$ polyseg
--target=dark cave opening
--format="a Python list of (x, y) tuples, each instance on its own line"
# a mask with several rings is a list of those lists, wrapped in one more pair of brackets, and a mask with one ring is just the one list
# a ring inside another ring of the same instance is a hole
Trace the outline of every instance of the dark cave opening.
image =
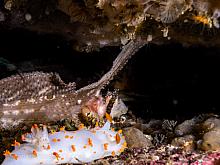
[[(158, 45), (150, 44), (141, 49), (128, 63), (124, 69), (117, 75), (115, 80), (107, 88), (111, 89), (115, 87), (121, 87), (120, 92), (124, 94), (131, 99), (125, 102), (134, 114), (144, 119), (157, 118), (182, 119), (188, 119), (195, 115), (206, 113), (218, 113), (220, 106), (219, 98), (220, 88), (219, 72), (220, 68), (220, 49), (211, 47), (207, 48), (199, 46), (184, 47), (180, 44), (174, 43), (166, 45)], [(0, 32), (1, 37), (0, 46), (1, 56), (17, 67), (17, 70), (8, 70), (7, 65), (1, 65), (0, 79), (13, 74), (18, 71), (23, 72), (39, 71), (50, 72), (58, 72), (63, 80), (67, 82), (74, 81), (77, 83), (77, 89), (83, 86), (98, 80), (110, 68), (114, 59), (120, 51), (120, 47), (106, 47), (97, 52), (88, 53), (82, 53), (74, 51), (70, 42), (59, 36), (53, 35), (38, 34), (18, 29), (14, 30), (5, 30)], [(115, 85), (118, 81), (120, 85)]]
[(219, 85), (220, 81), (218, 75), (219, 75), (220, 63), (219, 48), (206, 48), (197, 46), (185, 48), (178, 44), (173, 44), (169, 45), (160, 46), (156, 45), (150, 45), (142, 49), (131, 61), (131, 74), (132, 80), (129, 81), (135, 89), (130, 89), (135, 93), (139, 93), (145, 96), (145, 100), (143, 105), (147, 111), (141, 111), (140, 116), (151, 116), (155, 118), (184, 119), (188, 118), (204, 113), (218, 113), (220, 107), (219, 100), (219, 96), (220, 89)]

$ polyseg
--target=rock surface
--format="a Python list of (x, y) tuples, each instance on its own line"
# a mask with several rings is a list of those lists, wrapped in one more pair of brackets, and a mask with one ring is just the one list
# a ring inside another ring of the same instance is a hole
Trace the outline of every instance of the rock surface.
[(152, 146), (151, 139), (146, 138), (144, 134), (139, 130), (136, 128), (131, 127), (123, 129), (123, 133), (125, 136), (126, 142), (127, 140), (128, 147), (133, 148), (143, 147), (144, 148), (150, 147)]

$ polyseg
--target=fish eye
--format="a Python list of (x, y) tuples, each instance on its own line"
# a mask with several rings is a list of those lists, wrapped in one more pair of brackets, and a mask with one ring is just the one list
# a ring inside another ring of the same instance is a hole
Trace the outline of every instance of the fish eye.
[(207, 143), (207, 145), (210, 149), (211, 148), (211, 144), (209, 143)]
[(88, 117), (92, 117), (92, 113), (91, 112), (87, 112), (89, 113), (86, 113), (87, 118)]

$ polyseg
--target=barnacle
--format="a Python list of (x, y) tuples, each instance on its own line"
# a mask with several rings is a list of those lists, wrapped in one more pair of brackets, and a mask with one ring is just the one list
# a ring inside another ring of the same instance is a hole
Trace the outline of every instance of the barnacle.
[(193, 4), (193, 8), (197, 11), (199, 15), (203, 14), (207, 14), (210, 8), (210, 4), (209, 1), (205, 0), (194, 0), (192, 6)]
[(103, 9), (103, 11), (107, 17), (108, 17), (110, 22), (114, 23), (116, 25), (125, 24), (128, 26), (132, 26), (136, 27), (137, 26), (144, 21), (145, 17), (144, 8), (143, 2), (142, 2), (138, 0), (124, 0), (120, 1), (118, 0), (115, 0), (111, 1), (98, 1), (100, 2), (96, 5), (101, 9)]
[(14, 1), (12, 0), (5, 0), (4, 3), (4, 5), (5, 9), (10, 10), (11, 10), (14, 4)]
[(184, 14), (186, 10), (187, 10), (191, 7), (191, 3), (185, 0), (162, 0), (164, 1), (160, 2), (160, 12), (159, 17), (161, 21), (161, 22), (166, 23), (171, 23), (177, 20), (180, 16), (180, 15)]

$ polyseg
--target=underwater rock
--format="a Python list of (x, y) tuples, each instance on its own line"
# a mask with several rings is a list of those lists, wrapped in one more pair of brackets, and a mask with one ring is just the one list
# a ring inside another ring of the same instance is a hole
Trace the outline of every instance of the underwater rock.
[(219, 140), (220, 134), (220, 119), (214, 118), (213, 117), (208, 119), (203, 123), (203, 127), (204, 127), (206, 132), (203, 136), (203, 138), (201, 142), (199, 144), (199, 148), (206, 151), (219, 151), (220, 149), (220, 138)]
[[(213, 0), (131, 0), (120, 0), (122, 1), (114, 0), (109, 1), (103, 0), (89, 0), (85, 1), (77, 0), (71, 0), (67, 1), (63, 0), (49, 0), (46, 2), (42, 0), (35, 1), (13, 0), (4, 0), (2, 7), (7, 8), (7, 12), (3, 10), (2, 12), (5, 16), (5, 25), (14, 28), (20, 27), (20, 28), (36, 32), (41, 32), (49, 34), (58, 34), (64, 37), (73, 44), (73, 48), (80, 51), (90, 52), (108, 46), (120, 46), (137, 37), (137, 36), (145, 39), (152, 35), (152, 43), (161, 44), (168, 43), (170, 40), (184, 44), (201, 44), (207, 46), (215, 45), (220, 46), (219, 33), (219, 28), (220, 6), (219, 1)], [(166, 35), (163, 34), (164, 29), (166, 29)], [(51, 26), (47, 26), (49, 21)], [(200, 30), (202, 26), (204, 30)], [(27, 20), (27, 13), (29, 15)]]
[(175, 130), (175, 134), (178, 136), (182, 136), (187, 134), (191, 134), (194, 128), (195, 128), (195, 124), (198, 122), (196, 118), (193, 118), (189, 120), (186, 120), (180, 124), (176, 126)]
[(142, 129), (144, 133), (147, 134), (151, 134), (155, 132), (159, 132), (157, 131), (160, 130), (162, 127), (162, 121), (160, 120), (155, 120), (153, 119), (149, 121), (149, 122), (145, 124), (141, 124), (141, 131)]
[(213, 117), (208, 119), (202, 124), (203, 127), (206, 131), (218, 128), (220, 128), (220, 119), (214, 118)]
[(201, 148), (202, 150), (209, 151), (219, 151), (220, 149), (220, 128), (215, 128), (217, 129), (214, 129), (204, 134), (202, 141)]
[(195, 148), (195, 137), (192, 135), (186, 135), (182, 137), (178, 137), (172, 140), (171, 145), (176, 146), (174, 147), (179, 147), (183, 148), (184, 151), (189, 152), (194, 150)]
[(127, 142), (129, 148), (136, 148), (140, 147), (147, 148), (152, 146), (152, 144), (151, 139), (146, 138), (146, 137), (139, 129), (131, 127), (127, 128), (125, 128), (123, 129), (123, 133)]

